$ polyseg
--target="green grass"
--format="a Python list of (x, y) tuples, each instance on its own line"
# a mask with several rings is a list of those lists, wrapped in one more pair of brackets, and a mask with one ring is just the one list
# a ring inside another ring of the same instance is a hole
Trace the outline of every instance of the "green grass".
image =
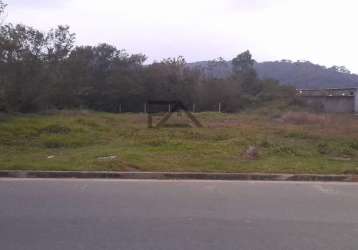
[[(290, 121), (290, 115), (277, 115), (272, 116), (255, 113), (231, 114), (207, 113), (195, 114), (205, 128), (190, 128), (178, 125), (186, 122), (185, 117), (176, 115), (170, 120), (171, 126), (159, 129), (147, 129), (146, 114), (115, 114), (72, 111), (67, 111), (49, 115), (39, 115), (5, 116), (0, 121), (0, 170), (85, 170), (146, 171), (197, 171), (222, 172), (306, 173), (337, 174), (358, 173), (358, 119), (348, 115), (309, 115), (297, 113)], [(247, 160), (243, 153), (252, 145), (257, 147), (260, 157), (256, 160)], [(116, 155), (118, 159), (103, 161), (98, 158)]]

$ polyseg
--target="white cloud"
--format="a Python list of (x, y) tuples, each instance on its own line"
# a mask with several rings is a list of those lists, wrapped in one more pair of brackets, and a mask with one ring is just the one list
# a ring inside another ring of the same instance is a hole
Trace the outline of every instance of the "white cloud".
[[(74, 0), (63, 1), (59, 4), (46, 5), (44, 0), (38, 1), (15, 0), (17, 4), (9, 4), (9, 21), (25, 23), (45, 30), (58, 24), (69, 24), (77, 35), (79, 44), (96, 44), (100, 42), (108, 42), (114, 44), (120, 48), (126, 48), (130, 53), (141, 52), (146, 54), (152, 59), (160, 59), (165, 57), (181, 55), (185, 56), (189, 61), (209, 59), (222, 56), (228, 59), (247, 49), (251, 49), (256, 59), (260, 61), (286, 58), (294, 60), (303, 59), (330, 66), (334, 64), (344, 65), (358, 73), (358, 62), (355, 57), (356, 45), (358, 41), (358, 36), (355, 25), (358, 21), (358, 16), (355, 12), (358, 7), (358, 3), (354, 0), (302, 0), (298, 1), (294, 0), (183, 0), (179, 1), (157, 0), (104, 0), (100, 1)], [(35, 7), (40, 5), (47, 6), (47, 9)], [(34, 7), (30, 7), (29, 2), (32, 2)]]
[(31, 9), (32, 8), (42, 8), (40, 9), (49, 8), (54, 8), (62, 6), (66, 4), (70, 0), (50, 0), (52, 1), (44, 0), (10, 0), (4, 2), (8, 2), (11, 6), (15, 7)]

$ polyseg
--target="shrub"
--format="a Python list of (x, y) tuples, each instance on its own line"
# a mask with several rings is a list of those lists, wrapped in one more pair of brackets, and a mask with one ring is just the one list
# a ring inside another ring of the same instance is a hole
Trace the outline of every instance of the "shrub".
[(299, 154), (295, 148), (288, 146), (278, 145), (273, 148), (273, 152), (279, 154), (295, 156), (298, 156)]
[(55, 134), (67, 134), (71, 132), (71, 129), (65, 126), (60, 125), (56, 124), (52, 124), (45, 127), (40, 130), (42, 133)]
[(317, 147), (318, 148), (318, 152), (321, 154), (328, 154), (329, 152), (329, 148), (327, 144), (325, 143), (319, 143)]
[(259, 145), (264, 148), (268, 148), (272, 146), (272, 144), (266, 139), (265, 139), (262, 141), (261, 142)]
[(358, 141), (354, 141), (350, 143), (349, 142), (349, 146), (351, 149), (358, 150)]

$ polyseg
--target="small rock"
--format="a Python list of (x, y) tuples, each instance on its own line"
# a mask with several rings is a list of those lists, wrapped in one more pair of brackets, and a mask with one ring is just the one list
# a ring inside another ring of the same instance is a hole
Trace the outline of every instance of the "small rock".
[(115, 156), (108, 156), (104, 157), (100, 157), (96, 159), (99, 161), (110, 161), (115, 160), (119, 157)]
[(259, 156), (257, 147), (253, 146), (251, 146), (246, 150), (245, 154), (245, 158), (249, 159), (250, 160), (257, 160), (258, 156)]
[(53, 155), (51, 155), (46, 158), (48, 159), (52, 159), (56, 157)]

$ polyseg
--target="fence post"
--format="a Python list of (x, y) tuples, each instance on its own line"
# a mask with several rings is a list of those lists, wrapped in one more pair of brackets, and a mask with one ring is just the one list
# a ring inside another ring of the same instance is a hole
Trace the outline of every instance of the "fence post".
[(196, 109), (196, 105), (194, 103), (193, 105), (193, 113), (195, 113)]
[(147, 113), (147, 104), (145, 102), (144, 107), (144, 113)]
[(221, 113), (221, 103), (219, 103), (219, 113)]
[(122, 104), (120, 104), (119, 107), (119, 113), (122, 113)]

